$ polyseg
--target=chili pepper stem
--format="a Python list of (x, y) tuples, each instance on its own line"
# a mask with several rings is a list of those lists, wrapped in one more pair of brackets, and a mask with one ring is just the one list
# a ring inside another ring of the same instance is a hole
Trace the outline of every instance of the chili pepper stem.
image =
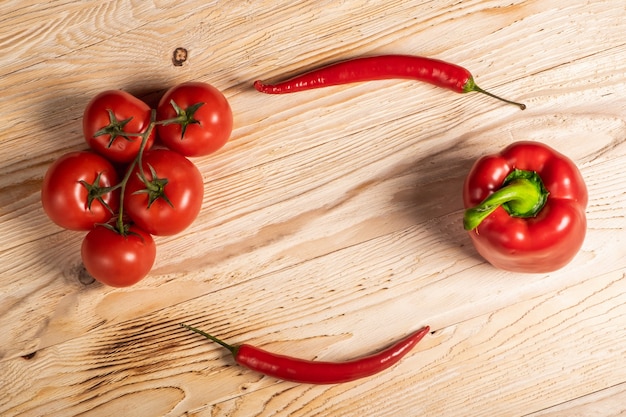
[(464, 226), (465, 230), (473, 230), (477, 228), (483, 220), (491, 214), (499, 207), (503, 207), (511, 216), (524, 218), (535, 217), (545, 205), (549, 193), (546, 189), (540, 177), (536, 172), (515, 169), (505, 180), (502, 187), (487, 197), (477, 206), (467, 209), (464, 214)]
[(185, 328), (198, 334), (216, 343), (229, 350), (233, 356), (236, 356), (238, 348), (225, 342), (220, 339), (194, 327), (181, 323), (180, 326)]
[(473, 77), (470, 77), (463, 89), (466, 92), (478, 92), (499, 100), (504, 102), (510, 104), (518, 106), (521, 110), (525, 110), (526, 106), (525, 104), (509, 100), (496, 95), (490, 92), (479, 87), (474, 81)]

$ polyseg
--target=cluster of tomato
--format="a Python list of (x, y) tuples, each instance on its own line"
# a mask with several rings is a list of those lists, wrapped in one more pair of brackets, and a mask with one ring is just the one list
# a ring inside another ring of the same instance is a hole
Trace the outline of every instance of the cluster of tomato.
[(153, 237), (180, 233), (192, 223), (200, 212), (204, 193), (203, 179), (199, 169), (187, 158), (207, 155), (221, 148), (228, 140), (232, 132), (233, 118), (229, 103), (221, 92), (209, 84), (198, 82), (188, 82), (173, 87), (165, 93), (155, 109), (131, 94), (118, 90), (108, 90), (97, 95), (88, 103), (83, 116), (83, 133), (90, 150), (72, 152), (62, 156), (51, 165), (45, 175), (42, 187), (42, 203), (44, 210), (53, 222), (67, 230), (86, 231), (81, 250), (81, 258), (86, 269), (96, 280), (111, 286), (130, 286), (149, 274), (156, 257), (156, 247)]

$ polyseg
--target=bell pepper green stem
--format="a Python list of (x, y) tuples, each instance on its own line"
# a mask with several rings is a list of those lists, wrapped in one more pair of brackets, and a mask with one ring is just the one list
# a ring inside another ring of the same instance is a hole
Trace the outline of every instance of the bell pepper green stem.
[(505, 179), (502, 187), (487, 197), (477, 206), (467, 209), (464, 214), (464, 226), (465, 230), (474, 230), (491, 214), (499, 207), (504, 208), (511, 217), (529, 218), (537, 216), (546, 204), (549, 193), (545, 187), (539, 175), (535, 172), (516, 169)]

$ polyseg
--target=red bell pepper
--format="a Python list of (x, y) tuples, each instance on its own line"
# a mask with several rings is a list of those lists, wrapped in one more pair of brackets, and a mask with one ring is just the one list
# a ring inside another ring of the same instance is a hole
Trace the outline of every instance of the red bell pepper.
[(541, 273), (557, 270), (571, 261), (581, 248), (586, 232), (586, 217), (585, 212), (588, 200), (587, 190), (583, 179), (575, 164), (569, 159), (548, 146), (535, 142), (518, 142), (509, 146), (499, 153), (482, 157), (474, 165), (465, 181), (463, 195), (465, 208), (464, 227), (468, 230), (476, 250), (493, 265), (501, 269), (518, 272)]

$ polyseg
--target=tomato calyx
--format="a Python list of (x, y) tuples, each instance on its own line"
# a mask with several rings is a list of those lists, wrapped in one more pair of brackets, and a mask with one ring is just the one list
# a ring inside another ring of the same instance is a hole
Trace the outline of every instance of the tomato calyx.
[(167, 178), (159, 178), (156, 172), (152, 166), (148, 164), (151, 175), (151, 180), (147, 179), (141, 169), (137, 174), (140, 180), (145, 184), (146, 188), (135, 192), (132, 194), (148, 194), (148, 201), (147, 208), (150, 208), (153, 203), (161, 197), (170, 207), (174, 207), (172, 203), (165, 193), (165, 188), (169, 181)]
[(107, 109), (109, 116), (110, 123), (103, 127), (94, 133), (93, 137), (96, 137), (104, 135), (109, 135), (110, 137), (107, 146), (109, 148), (113, 145), (114, 141), (119, 137), (120, 137), (128, 141), (135, 141), (134, 136), (142, 136), (142, 134), (136, 134), (125, 132), (124, 128), (133, 118), (132, 116), (126, 119), (122, 120), (118, 120), (115, 114), (111, 109)]
[(129, 232), (130, 224), (118, 221), (114, 224), (108, 223), (102, 223), (98, 224), (98, 225), (106, 228), (114, 232), (123, 236), (127, 236), (127, 234), (131, 232)]
[(464, 226), (465, 230), (473, 230), (477, 228), (481, 222), (498, 208), (501, 207), (512, 217), (526, 218), (536, 217), (544, 207), (548, 199), (549, 193), (538, 173), (533, 171), (514, 169), (505, 179), (501, 187), (486, 198), (481, 203), (476, 206), (466, 210), (464, 216)]
[(133, 236), (138, 236), (143, 242), (144, 238), (142, 235), (131, 229), (132, 225), (131, 223), (127, 223), (123, 221), (117, 221), (114, 223), (100, 223), (96, 225), (109, 229), (111, 231), (124, 237)]
[(176, 113), (176, 117), (166, 120), (160, 122), (161, 125), (166, 126), (172, 124), (179, 124), (181, 127), (181, 140), (183, 140), (188, 126), (191, 124), (196, 124), (200, 125), (200, 121), (194, 117), (197, 110), (205, 104), (204, 102), (194, 103), (196, 104), (191, 105), (185, 109), (181, 108), (173, 99), (169, 102), (174, 109)]
[(80, 184), (84, 186), (87, 190), (87, 195), (86, 208), (91, 211), (91, 208), (94, 201), (99, 201), (112, 215), (114, 212), (107, 202), (103, 198), (103, 196), (113, 191), (120, 186), (106, 187), (102, 187), (100, 184), (100, 180), (103, 173), (99, 171), (92, 185), (84, 180), (79, 180)]

